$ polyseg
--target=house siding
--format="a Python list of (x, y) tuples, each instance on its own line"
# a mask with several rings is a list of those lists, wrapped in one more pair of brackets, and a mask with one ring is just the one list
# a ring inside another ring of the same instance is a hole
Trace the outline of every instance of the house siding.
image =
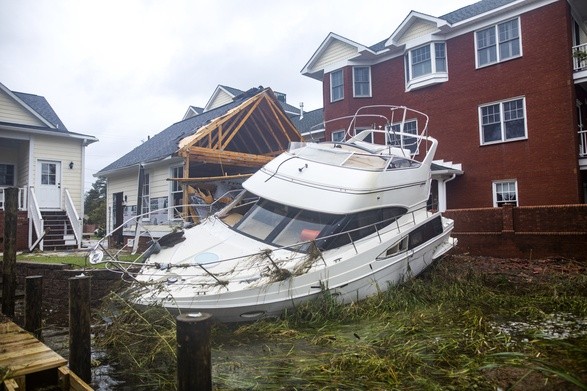
[[(81, 140), (56, 137), (40, 136), (38, 135), (34, 137), (34, 151), (35, 161), (31, 168), (33, 171), (31, 176), (33, 185), (37, 183), (37, 174), (36, 165), (39, 160), (44, 160), (59, 161), (61, 164), (61, 188), (69, 190), (73, 203), (78, 211), (82, 211), (83, 205), (82, 182), (83, 184), (82, 165), (82, 151)], [(73, 169), (69, 168), (69, 162), (73, 162)]]
[[(138, 165), (135, 170), (127, 170), (126, 173), (109, 175), (107, 181), (107, 206), (108, 210), (107, 217), (107, 224), (110, 230), (114, 228), (113, 223), (113, 194), (122, 192), (126, 199), (125, 205), (128, 207), (137, 205), (138, 191)], [(145, 167), (145, 172), (149, 174), (149, 184), (150, 182), (149, 195), (150, 199), (161, 198), (165, 198), (169, 201), (170, 189), (170, 182), (166, 179), (170, 178), (170, 166), (177, 165), (177, 161), (172, 164), (167, 161), (165, 164), (152, 165)]]
[(409, 41), (416, 38), (426, 35), (430, 34), (438, 30), (436, 24), (428, 21), (418, 20), (412, 24), (409, 28), (398, 40), (398, 44), (404, 44)]
[(320, 69), (328, 64), (335, 63), (339, 61), (345, 60), (357, 54), (357, 49), (356, 47), (341, 41), (333, 41), (325, 50), (318, 62), (311, 68)]
[[(430, 135), (440, 140), (436, 158), (461, 163), (465, 174), (448, 183), (448, 209), (489, 207), (493, 205), (492, 182), (496, 180), (517, 179), (520, 206), (568, 204), (582, 203), (577, 156), (577, 136), (575, 126), (574, 89), (570, 54), (571, 50), (570, 12), (566, 1), (559, 1), (521, 14), (522, 57), (477, 69), (475, 61), (475, 32), (470, 32), (447, 40), (447, 49), (449, 81), (405, 93), (404, 61), (402, 56), (372, 65), (373, 99), (352, 99), (351, 68), (345, 67), (345, 100), (333, 103), (329, 102), (329, 74), (323, 78), (324, 98), (325, 120), (346, 115), (367, 104), (389, 104), (404, 105), (429, 114)], [(490, 145), (480, 145), (478, 107), (485, 104), (524, 96), (526, 108), (527, 139)], [(330, 140), (330, 132), (337, 129), (328, 129), (326, 138)]]
[(213, 100), (208, 106), (208, 110), (224, 105), (233, 101), (233, 97), (227, 93), (223, 91), (219, 90), (219, 93), (215, 96)]
[(41, 120), (37, 118), (29, 112), (24, 109), (21, 105), (16, 103), (13, 99), (9, 98), (4, 92), (0, 91), (0, 122), (16, 123), (25, 125), (38, 126), (44, 126)]

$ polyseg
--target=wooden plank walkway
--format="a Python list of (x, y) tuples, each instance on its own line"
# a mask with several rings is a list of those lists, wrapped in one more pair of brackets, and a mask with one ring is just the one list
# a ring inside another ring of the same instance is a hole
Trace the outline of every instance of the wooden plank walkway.
[(27, 383), (35, 384), (58, 385), (63, 390), (92, 390), (92, 388), (67, 369), (67, 360), (38, 340), (34, 336), (11, 321), (0, 322), (0, 372), (6, 371), (6, 379), (3, 386), (7, 390), (26, 390)]

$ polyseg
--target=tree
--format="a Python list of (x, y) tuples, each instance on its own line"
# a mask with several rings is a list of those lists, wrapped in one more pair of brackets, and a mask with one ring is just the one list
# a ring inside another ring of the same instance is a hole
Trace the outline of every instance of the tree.
[(92, 184), (92, 188), (87, 192), (85, 196), (84, 206), (86, 221), (89, 224), (95, 224), (99, 227), (104, 228), (106, 227), (106, 182), (105, 178), (99, 178)]

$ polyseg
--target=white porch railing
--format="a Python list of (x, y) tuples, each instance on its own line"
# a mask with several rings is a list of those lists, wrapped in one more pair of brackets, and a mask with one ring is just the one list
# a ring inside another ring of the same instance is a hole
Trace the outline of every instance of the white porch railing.
[[(22, 211), (26, 210), (27, 204), (27, 193), (26, 188), (18, 188), (18, 210)], [(0, 210), (4, 210), (4, 202), (5, 198), (4, 193), (4, 188), (0, 188)]]
[(82, 221), (79, 216), (73, 202), (69, 191), (65, 188), (65, 207), (66, 213), (71, 224), (73, 229), (76, 240), (78, 244), (78, 248), (82, 247), (81, 246), (82, 240)]
[(32, 249), (38, 244), (41, 251), (43, 250), (44, 223), (38, 204), (34, 190), (34, 187), (30, 186), (28, 194), (28, 204), (29, 218), (32, 223), (32, 229), (34, 229), (36, 234), (37, 240), (35, 243), (32, 243), (32, 236), (29, 236), (30, 249)]
[(573, 53), (572, 51), (573, 59), (574, 71), (587, 70), (587, 43), (579, 45), (573, 46)]

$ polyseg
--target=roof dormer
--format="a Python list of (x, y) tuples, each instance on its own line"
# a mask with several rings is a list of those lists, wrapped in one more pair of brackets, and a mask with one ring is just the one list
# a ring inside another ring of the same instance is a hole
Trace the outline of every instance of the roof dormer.
[(385, 43), (385, 47), (399, 47), (405, 45), (407, 49), (414, 47), (433, 40), (435, 34), (441, 33), (449, 27), (448, 21), (418, 12), (412, 11), (404, 20)]

